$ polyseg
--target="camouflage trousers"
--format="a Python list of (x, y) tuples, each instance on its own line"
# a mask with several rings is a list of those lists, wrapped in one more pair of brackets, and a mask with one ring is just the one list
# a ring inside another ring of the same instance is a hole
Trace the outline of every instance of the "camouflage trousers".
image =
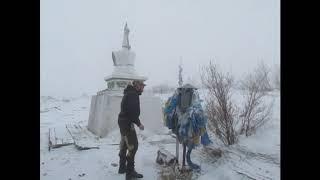
[(127, 162), (126, 168), (127, 166), (127, 171), (131, 171), (134, 170), (134, 166), (135, 160), (134, 160), (136, 152), (137, 152), (138, 148), (138, 141), (135, 129), (133, 124), (131, 124), (130, 129), (125, 131), (122, 131), (120, 145), (119, 158), (120, 156), (120, 165), (124, 165)]

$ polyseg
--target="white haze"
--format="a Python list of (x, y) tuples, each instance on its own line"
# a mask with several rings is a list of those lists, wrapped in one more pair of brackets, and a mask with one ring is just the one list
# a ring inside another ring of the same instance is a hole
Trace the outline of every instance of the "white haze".
[(228, 71), (239, 77), (254, 68), (261, 59), (269, 66), (280, 65), (280, 0), (274, 0), (159, 0), (155, 1), (145, 0), (41, 0), (40, 41), (41, 77), (40, 81), (41, 95), (64, 96), (76, 96), (85, 93), (92, 94), (105, 88), (106, 84), (102, 78), (111, 74), (113, 67), (111, 52), (120, 49), (123, 36), (123, 29), (126, 21), (130, 30), (129, 38), (132, 49), (136, 54), (136, 69), (138, 73), (149, 78), (146, 82), (149, 87), (162, 83), (173, 85), (178, 85), (178, 65), (182, 57), (184, 81), (188, 79), (200, 82), (199, 67), (208, 64), (210, 60), (214, 60), (224, 71)]

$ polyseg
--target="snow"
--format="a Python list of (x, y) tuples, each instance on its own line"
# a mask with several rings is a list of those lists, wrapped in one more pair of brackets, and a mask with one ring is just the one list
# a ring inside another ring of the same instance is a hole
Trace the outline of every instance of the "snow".
[[(48, 129), (55, 129), (58, 135), (69, 139), (70, 137), (65, 128), (66, 124), (77, 124), (83, 127), (87, 127), (91, 100), (89, 96), (81, 96), (77, 98), (59, 98), (42, 96), (40, 102), (40, 173), (41, 179), (46, 180), (64, 179), (68, 180), (83, 179), (97, 180), (112, 179), (124, 179), (125, 175), (118, 174), (118, 157), (119, 145), (120, 137), (119, 128), (115, 129), (104, 138), (100, 138), (93, 135), (94, 139), (87, 139), (86, 142), (95, 141), (99, 149), (78, 150), (72, 145), (62, 147), (48, 151)], [(193, 179), (197, 179), (201, 180), (208, 179), (220, 180), (243, 179), (280, 179), (280, 96), (278, 92), (274, 92), (267, 98), (270, 100), (274, 99), (273, 114), (273, 119), (255, 134), (249, 137), (240, 136), (239, 143), (228, 147), (223, 145), (212, 133), (208, 133), (213, 142), (212, 147), (221, 149), (223, 153), (221, 158), (213, 157), (206, 153), (204, 148), (200, 146), (193, 150), (191, 154), (191, 160), (195, 163), (201, 165), (201, 173), (193, 173)], [(136, 170), (144, 174), (144, 179), (162, 179), (160, 173), (161, 167), (155, 162), (158, 150), (162, 148), (167, 150), (175, 155), (175, 139), (170, 135), (170, 131), (166, 127), (162, 127), (156, 132), (146, 129), (143, 132), (136, 128), (139, 144), (139, 148), (136, 155)], [(158, 94), (157, 96), (161, 98), (163, 105), (171, 93), (166, 94)], [(204, 100), (206, 90), (199, 90), (200, 96)], [(182, 145), (180, 149), (179, 161), (182, 162)], [(234, 97), (241, 102), (241, 95)]]

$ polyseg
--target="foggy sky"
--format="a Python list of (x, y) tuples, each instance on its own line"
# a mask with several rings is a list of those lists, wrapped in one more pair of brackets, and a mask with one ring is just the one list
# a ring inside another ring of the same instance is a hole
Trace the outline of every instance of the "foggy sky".
[(237, 78), (250, 71), (262, 60), (267, 64), (271, 66), (280, 64), (280, 0), (274, 0), (40, 0), (40, 11), (40, 85), (41, 95), (64, 96), (77, 96), (83, 93), (93, 94), (107, 87), (104, 78), (112, 73), (113, 67), (111, 52), (121, 49), (123, 37), (123, 29), (126, 21), (130, 30), (129, 39), (132, 51), (136, 52), (135, 67), (139, 75), (147, 76), (148, 87), (162, 83), (173, 85), (178, 85), (178, 66), (182, 58), (183, 74), (184, 80), (190, 79), (200, 82), (199, 71), (200, 67), (207, 64), (212, 60), (221, 66), (224, 71), (232, 72)]

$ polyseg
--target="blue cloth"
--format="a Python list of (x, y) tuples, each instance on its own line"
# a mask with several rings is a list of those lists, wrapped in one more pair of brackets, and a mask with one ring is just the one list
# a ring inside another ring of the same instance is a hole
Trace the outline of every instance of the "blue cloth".
[(206, 131), (204, 134), (204, 135), (201, 136), (201, 145), (202, 143), (205, 147), (206, 146), (212, 143), (212, 141), (210, 140), (208, 135)]
[[(179, 112), (178, 105), (179, 100), (180, 96), (176, 91), (167, 101), (164, 110), (164, 115), (165, 125), (170, 129), (175, 129), (175, 120), (174, 115), (177, 115), (178, 121), (178, 132), (175, 132), (177, 135), (180, 143), (185, 143), (188, 147), (188, 149), (192, 149), (197, 146), (201, 143), (203, 145), (207, 145), (212, 143), (206, 131), (207, 118), (204, 114), (204, 112), (201, 105), (201, 101), (199, 97), (199, 94), (195, 91), (192, 101), (191, 106), (187, 108), (186, 112), (182, 114), (177, 112), (178, 110)], [(201, 137), (200, 143), (197, 141)]]
[(173, 129), (175, 127), (174, 124), (174, 119), (173, 119), (176, 112), (175, 112), (177, 105), (179, 96), (177, 95), (179, 94), (174, 94), (174, 95), (170, 97), (167, 101), (166, 105), (164, 109), (165, 120), (165, 124), (169, 129)]

